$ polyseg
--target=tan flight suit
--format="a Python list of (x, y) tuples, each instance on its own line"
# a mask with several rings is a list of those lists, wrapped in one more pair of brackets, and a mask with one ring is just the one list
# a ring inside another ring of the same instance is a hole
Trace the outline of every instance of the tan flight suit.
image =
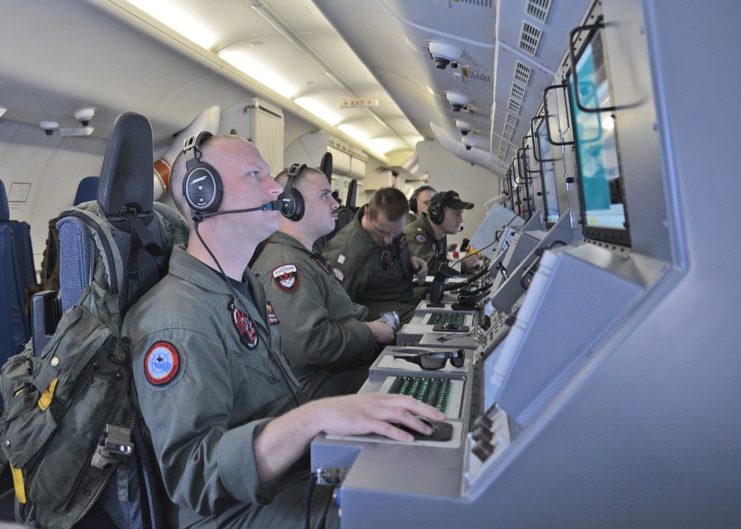
[(353, 303), (323, 256), (310, 251), (294, 238), (277, 231), (270, 238), (252, 268), (262, 285), (280, 323), (283, 349), (296, 376), (301, 383), (300, 400), (304, 401), (337, 394), (355, 393), (367, 378), (369, 366), (376, 357), (376, 349), (374, 337), (369, 326), (362, 322), (369, 311), (364, 307)]
[[(252, 443), (270, 419), (294, 407), (291, 391), (297, 391), (298, 385), (281, 351), (277, 325), (267, 325), (268, 317), (263, 289), (249, 271), (246, 284), (229, 280), (238, 297), (234, 305), (234, 294), (220, 274), (186, 253), (183, 245), (173, 248), (167, 275), (127, 312), (122, 332), (132, 339), (133, 375), (141, 412), (149, 434), (168, 496), (179, 506), (179, 527), (298, 527), (303, 514), (303, 497), (308, 467), (302, 460), (304, 472), (299, 479), (298, 467), (272, 483), (260, 483)], [(315, 496), (314, 512), (322, 512), (329, 499)], [(330, 508), (327, 524), (336, 524), (336, 509)]]
[(410, 253), (406, 240), (402, 233), (391, 245), (382, 247), (377, 245), (361, 224), (362, 217), (367, 211), (366, 205), (357, 212), (355, 219), (344, 227), (326, 244), (323, 253), (335, 271), (348, 294), (354, 302), (369, 307), (369, 319), (377, 319), (382, 312), (395, 310), (399, 312), (402, 322), (408, 321), (413, 316), (413, 310), (418, 303), (414, 298), (412, 282), (414, 274), (410, 261)]

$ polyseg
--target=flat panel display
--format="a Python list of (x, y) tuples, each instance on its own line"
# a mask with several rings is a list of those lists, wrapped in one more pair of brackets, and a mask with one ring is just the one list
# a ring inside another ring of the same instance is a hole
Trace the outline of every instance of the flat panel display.
[(555, 159), (554, 155), (553, 148), (547, 137), (546, 124), (545, 120), (541, 120), (537, 130), (538, 149), (542, 174), (543, 184), (545, 188), (544, 193), (546, 216), (547, 223), (555, 223), (560, 217), (560, 210), (557, 197), (557, 185), (556, 180), (555, 165), (553, 161), (548, 161)]
[(582, 208), (582, 221), (586, 237), (628, 245), (630, 241), (629, 237), (623, 178), (620, 166), (620, 153), (614, 114), (608, 111), (598, 112), (587, 112), (578, 107), (575, 97), (578, 90), (580, 104), (589, 109), (610, 107), (613, 100), (606, 65), (606, 53), (600, 31), (593, 31), (586, 44), (582, 47), (575, 66), (579, 85), (574, 87), (573, 74), (569, 76), (570, 108), (573, 118)]

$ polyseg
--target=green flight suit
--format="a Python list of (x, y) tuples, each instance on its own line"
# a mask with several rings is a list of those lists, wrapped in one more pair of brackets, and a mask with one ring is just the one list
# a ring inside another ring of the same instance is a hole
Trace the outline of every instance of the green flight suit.
[(300, 400), (305, 401), (332, 395), (355, 393), (367, 378), (369, 366), (376, 357), (375, 339), (369, 326), (362, 322), (368, 312), (367, 308), (353, 303), (323, 256), (308, 250), (294, 238), (281, 232), (275, 232), (251, 268), (262, 284), (280, 322), (283, 351), (301, 385)]
[(441, 239), (437, 239), (427, 214), (423, 213), (418, 219), (406, 225), (404, 229), (404, 233), (408, 242), (410, 250), (413, 254), (427, 262), (429, 275), (433, 275), (441, 264), (448, 264), (447, 253), (447, 235)]
[(323, 253), (335, 271), (348, 294), (354, 302), (369, 307), (369, 319), (377, 319), (382, 312), (395, 310), (399, 312), (402, 321), (405, 322), (412, 318), (414, 308), (419, 303), (414, 297), (412, 282), (414, 274), (410, 261), (410, 253), (406, 239), (402, 233), (390, 246), (378, 246), (361, 224), (362, 217), (368, 209), (366, 205), (357, 212), (355, 219), (344, 227), (326, 244)]
[[(294, 407), (291, 393), (299, 388), (281, 351), (277, 325), (266, 325), (269, 317), (262, 287), (248, 271), (246, 284), (231, 280), (231, 289), (219, 273), (185, 252), (184, 246), (175, 246), (171, 257), (168, 274), (127, 312), (122, 332), (132, 340), (133, 376), (140, 409), (151, 440), (167, 494), (179, 507), (179, 527), (270, 527), (299, 526), (303, 511), (303, 499), (306, 471), (300, 480), (293, 471), (270, 483), (262, 483), (259, 479), (253, 447), (254, 440), (270, 419)], [(335, 513), (331, 508), (327, 523), (334, 524)]]

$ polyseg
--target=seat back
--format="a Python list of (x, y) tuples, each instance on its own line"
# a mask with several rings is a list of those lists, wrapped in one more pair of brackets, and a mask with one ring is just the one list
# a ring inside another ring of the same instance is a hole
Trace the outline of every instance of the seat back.
[(99, 181), (99, 176), (89, 176), (84, 178), (79, 182), (73, 205), (76, 206), (84, 202), (96, 200)]
[(0, 363), (4, 363), (8, 357), (19, 352), (30, 337), (30, 321), (26, 296), (26, 290), (32, 288), (36, 282), (30, 236), (30, 226), (24, 222), (9, 220), (9, 207), (4, 185), (0, 180), (0, 269), (2, 273), (0, 279), (0, 306)]
[[(98, 184), (96, 201), (82, 203), (76, 208), (62, 213), (58, 222), (60, 269), (60, 297), (63, 311), (76, 304), (91, 283), (117, 296), (119, 306), (92, 309), (109, 310), (119, 325), (127, 309), (165, 274), (172, 243), (184, 241), (187, 236), (187, 224), (178, 215), (162, 205), (154, 207), (151, 169), (153, 160), (152, 133), (149, 121), (142, 115), (130, 112), (120, 115), (108, 143)], [(162, 509), (166, 502), (153, 456), (137, 421), (134, 426), (132, 436), (136, 444), (135, 450), (116, 471), (101, 495), (98, 505), (79, 527), (100, 527), (101, 519), (112, 520), (118, 529), (160, 529), (164, 527)]]

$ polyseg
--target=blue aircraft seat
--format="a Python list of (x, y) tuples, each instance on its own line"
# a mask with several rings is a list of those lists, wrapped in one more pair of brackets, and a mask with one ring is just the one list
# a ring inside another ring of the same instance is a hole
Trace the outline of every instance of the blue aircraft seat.
[[(97, 201), (113, 227), (112, 236), (121, 254), (124, 268), (123, 291), (120, 296), (122, 313), (160, 278), (167, 255), (151, 255), (148, 244), (162, 245), (159, 224), (153, 211), (153, 191), (152, 180), (153, 146), (151, 126), (147, 118), (137, 113), (128, 112), (119, 116), (108, 142), (97, 187)], [(78, 526), (82, 529), (164, 529), (163, 508), (167, 501), (149, 443), (144, 438), (139, 425), (135, 424), (133, 435), (136, 449), (110, 480), (97, 504)], [(74, 217), (64, 217), (59, 222), (60, 297), (64, 311), (79, 300), (84, 288), (91, 283), (96, 249), (88, 230), (82, 221)], [(128, 487), (129, 502), (120, 501), (122, 482)]]
[(73, 205), (78, 206), (80, 203), (95, 200), (97, 197), (97, 193), (99, 180), (99, 176), (89, 176), (84, 178), (79, 182)]
[(4, 185), (0, 180), (0, 271), (0, 301), (0, 360), (2, 364), (10, 356), (19, 352), (30, 337), (30, 320), (26, 306), (25, 295), (26, 289), (36, 284), (30, 237), (30, 226), (24, 222), (9, 220), (9, 207)]

